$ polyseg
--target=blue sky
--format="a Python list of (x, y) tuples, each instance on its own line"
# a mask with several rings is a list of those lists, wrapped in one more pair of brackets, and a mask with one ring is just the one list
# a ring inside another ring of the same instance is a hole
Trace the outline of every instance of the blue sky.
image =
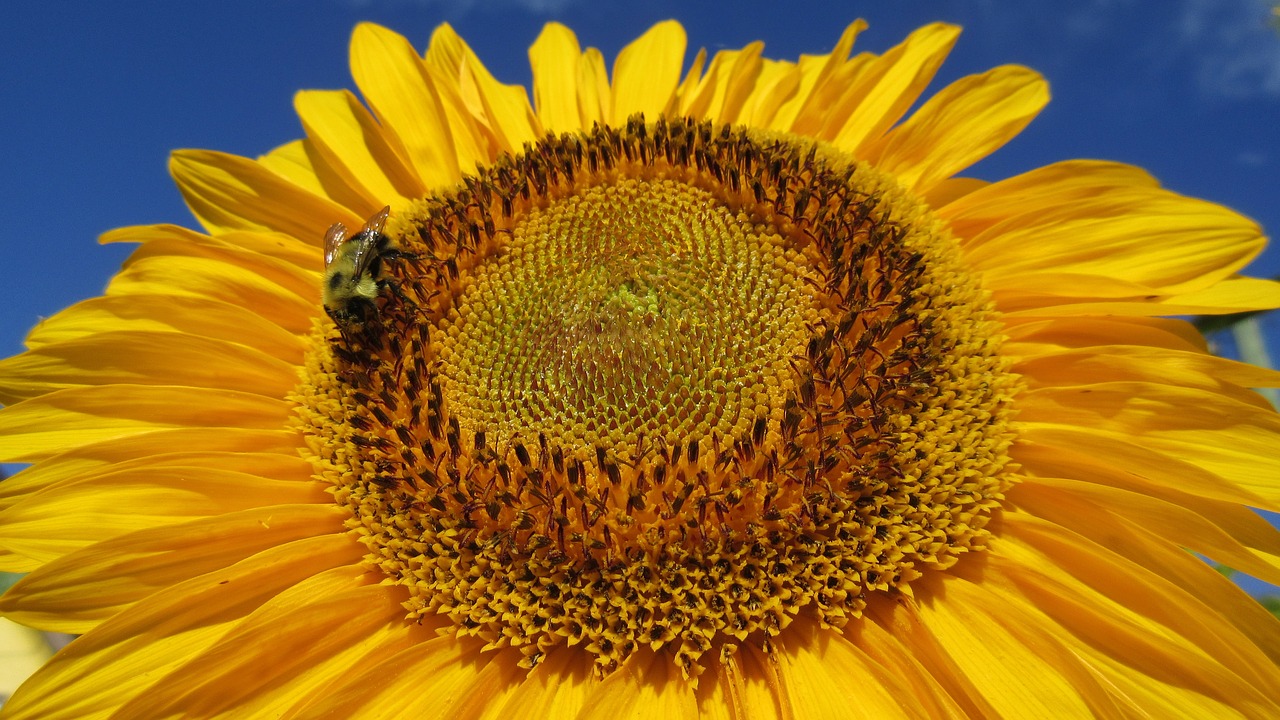
[[(1224, 203), (1258, 220), (1274, 234), (1280, 224), (1280, 39), (1268, 25), (1270, 3), (1263, 0), (990, 0), (780, 3), (751, 1), (463, 0), (144, 0), (122, 3), (14, 0), (0, 7), (0, 83), (6, 102), (0, 120), (3, 155), (0, 240), (9, 268), (0, 290), (0, 356), (18, 352), (25, 332), (38, 318), (100, 292), (129, 249), (95, 244), (100, 233), (121, 225), (167, 222), (194, 225), (166, 172), (167, 154), (177, 147), (211, 148), (253, 157), (302, 134), (290, 102), (296, 89), (353, 87), (346, 64), (349, 31), (361, 19), (387, 24), (423, 48), (433, 27), (449, 21), (501, 80), (528, 84), (527, 48), (545, 21), (558, 19), (575, 29), (583, 45), (600, 47), (610, 62), (618, 49), (653, 22), (674, 16), (687, 27), (690, 49), (736, 47), (761, 38), (771, 58), (828, 51), (848, 22), (862, 16), (871, 23), (857, 47), (882, 52), (922, 23), (945, 19), (966, 28), (935, 86), (1004, 63), (1028, 64), (1049, 78), (1054, 97), (1049, 107), (1023, 134), (969, 174), (992, 180), (1068, 157), (1108, 158), (1144, 166), (1174, 190)], [(1280, 275), (1280, 249), (1272, 248), (1250, 269), (1251, 275)], [(1280, 324), (1270, 319), (1271, 338), (1280, 338)]]

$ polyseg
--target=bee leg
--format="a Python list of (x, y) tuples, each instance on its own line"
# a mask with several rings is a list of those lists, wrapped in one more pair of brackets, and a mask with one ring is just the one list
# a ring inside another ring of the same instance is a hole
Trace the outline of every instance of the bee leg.
[(399, 283), (393, 280), (388, 279), (381, 282), (382, 286), (388, 289), (406, 305), (413, 307), (417, 307), (417, 303), (415, 302), (404, 292)]
[(381, 253), (382, 259), (399, 260), (405, 261), (420, 273), (424, 271), (423, 261), (425, 258), (422, 254), (408, 252), (393, 248), (388, 248)]

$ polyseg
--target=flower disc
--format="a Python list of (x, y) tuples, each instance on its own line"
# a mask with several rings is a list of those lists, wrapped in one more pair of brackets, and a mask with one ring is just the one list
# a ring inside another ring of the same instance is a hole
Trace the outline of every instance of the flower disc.
[(670, 648), (686, 677), (700, 674), (708, 650), (726, 660), (743, 641), (765, 646), (801, 612), (836, 627), (861, 614), (870, 592), (902, 592), (909, 581), (983, 543), (988, 516), (1007, 487), (1007, 400), (1015, 382), (1003, 368), (984, 296), (955, 269), (955, 245), (922, 210), (872, 171), (841, 160), (813, 143), (682, 120), (633, 121), (624, 128), (547, 138), (394, 220), (390, 231), (413, 259), (397, 267), (400, 292), (381, 309), (380, 321), (358, 336), (331, 334), (331, 353), (316, 362), (308, 425), (377, 567), (409, 590), (408, 615), (446, 614), (458, 633), (520, 648), (531, 667), (560, 645), (583, 645), (606, 674), (642, 646)]

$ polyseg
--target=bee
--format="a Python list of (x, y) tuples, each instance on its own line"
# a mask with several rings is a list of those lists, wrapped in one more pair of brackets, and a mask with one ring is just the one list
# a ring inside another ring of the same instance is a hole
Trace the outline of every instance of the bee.
[(341, 222), (331, 225), (324, 238), (324, 263), (323, 302), (326, 312), (344, 332), (360, 330), (378, 311), (376, 300), (385, 288), (404, 298), (395, 282), (385, 275), (385, 260), (405, 256), (401, 252), (391, 247), (391, 241), (383, 231), (390, 210), (389, 205), (373, 215), (354, 236), (347, 238), (347, 229)]

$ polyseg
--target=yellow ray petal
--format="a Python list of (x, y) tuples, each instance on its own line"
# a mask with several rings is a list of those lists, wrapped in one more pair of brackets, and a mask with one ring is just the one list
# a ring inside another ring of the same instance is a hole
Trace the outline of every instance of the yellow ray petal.
[(779, 650), (776, 656), (780, 678), (792, 716), (799, 718), (840, 717), (847, 714), (855, 697), (858, 712), (874, 718), (917, 718), (925, 716), (923, 706), (906, 692), (907, 688), (884, 668), (875, 663), (842, 636), (819, 628), (810, 621), (796, 621), (778, 639)]
[(101, 244), (118, 243), (144, 243), (160, 240), (175, 241), (175, 246), (184, 243), (213, 248), (234, 248), (248, 251), (276, 261), (282, 261), (293, 270), (317, 271), (320, 267), (321, 243), (320, 239), (312, 237), (301, 239), (281, 233), (257, 231), (231, 231), (220, 233), (215, 237), (174, 225), (150, 225), (128, 226), (106, 232), (98, 239)]
[(0, 513), (0, 544), (11, 552), (46, 563), (84, 547), (131, 532), (263, 506), (294, 504), (325, 504), (332, 501), (323, 484), (208, 468), (140, 467), (125, 470), (105, 471), (83, 479), (58, 484), (56, 492), (40, 492), (29, 496)]
[(794, 63), (764, 59), (757, 81), (745, 101), (739, 117), (742, 123), (755, 127), (769, 127), (773, 125), (776, 113), (800, 88), (801, 76)]
[[(1197, 542), (1205, 544), (1206, 552), (1222, 552), (1236, 560), (1239, 546), (1246, 549), (1258, 559), (1239, 558), (1245, 566), (1265, 576), (1280, 558), (1276, 548), (1276, 529), (1247, 507), (1262, 502), (1236, 486), (1228, 484), (1210, 473), (1135, 445), (1097, 435), (1058, 429), (1036, 428), (1014, 447), (1014, 458), (1036, 477), (1066, 477), (1155, 499), (1174, 507), (1149, 506), (1146, 502), (1130, 510), (1136, 514), (1157, 513), (1160, 519), (1179, 514), (1178, 520), (1152, 521), (1152, 530), (1172, 522), (1187, 522), (1189, 527), (1178, 527), (1179, 533), (1192, 533), (1198, 526), (1186, 516), (1198, 516), (1231, 539), (1225, 541), (1215, 535), (1201, 536)], [(1196, 543), (1186, 540), (1187, 547), (1196, 547)], [(1088, 447), (1089, 453), (1079, 452), (1080, 447)]]
[(494, 129), (489, 127), (489, 121), (474, 77), (466, 65), (464, 44), (450, 26), (443, 24), (433, 32), (426, 54), (424, 65), (432, 87), (439, 97), (449, 131), (452, 135), (457, 164), (462, 173), (474, 173), (477, 167), (487, 164), (496, 156), (498, 140)]
[[(863, 147), (881, 136), (906, 113), (923, 91), (949, 53), (960, 33), (960, 27), (943, 23), (932, 23), (914, 31), (901, 43), (883, 55), (872, 60), (849, 87), (839, 103), (826, 109), (827, 121), (820, 136), (832, 139), (835, 146), (857, 157), (872, 157), (863, 152)], [(927, 186), (920, 182), (917, 187)]]
[(1005, 323), (1005, 331), (1010, 339), (1006, 346), (1013, 357), (1032, 357), (1069, 348), (1082, 348), (1125, 344), (1132, 347), (1141, 346), (1187, 352), (1205, 353), (1208, 349), (1207, 342), (1195, 327), (1187, 321), (1169, 318), (1146, 318), (1116, 317), (1112, 318), (1054, 318)]
[(1215, 392), (1239, 401), (1270, 410), (1269, 402), (1255, 393), (1244, 388), (1280, 387), (1280, 372), (1202, 353), (1123, 345), (1114, 345), (1043, 353), (1017, 361), (1014, 368), (1031, 387), (1085, 385), (1114, 381), (1130, 381), (1151, 382)]
[(212, 299), (164, 295), (154, 296), (112, 296), (92, 298), (73, 305), (44, 320), (31, 331), (26, 340), (27, 347), (38, 350), (50, 345), (78, 340), (104, 332), (119, 330), (156, 334), (165, 333), (241, 343), (273, 358), (300, 366), (305, 346), (302, 339), (243, 307)]
[[(385, 134), (397, 138), (422, 183), (428, 188), (439, 189), (451, 186), (461, 178), (458, 157), (443, 101), (430, 79), (423, 61), (405, 38), (383, 27), (370, 23), (360, 23), (353, 33), (350, 50), (352, 74), (365, 99), (379, 118)], [(359, 227), (364, 219), (360, 219), (349, 227)]]
[(706, 75), (686, 99), (682, 99), (681, 113), (690, 117), (710, 119), (718, 123), (733, 124), (740, 122), (740, 114), (755, 85), (763, 66), (761, 55), (765, 46), (760, 42), (753, 42), (743, 49), (720, 51), (713, 58)]
[(433, 34), (427, 57), (429, 67), (439, 56), (441, 69), (446, 69), (458, 78), (462, 98), (496, 143), (482, 160), (489, 161), (497, 151), (516, 152), (527, 142), (535, 140), (541, 133), (535, 129), (536, 120), (523, 86), (501, 84), (489, 71), (462, 38), (447, 24), (442, 24)]
[(0, 402), (10, 404), (56, 390), (73, 387), (110, 384), (177, 385), (225, 389), (258, 394), (276, 398), (285, 396), (297, 382), (297, 366), (240, 344), (188, 335), (120, 330), (46, 346), (0, 361)]
[(251, 309), (265, 319), (299, 336), (309, 332), (314, 318), (320, 314), (320, 284), (318, 274), (306, 297), (247, 269), (236, 254), (228, 251), (208, 251), (196, 256), (175, 254), (140, 256), (130, 262), (107, 286), (107, 296), (131, 297), (161, 295), (215, 300)]
[(342, 523), (348, 513), (334, 505), (306, 504), (282, 506), (265, 506), (134, 532), (90, 545), (48, 563), (24, 578), (0, 599), (0, 608), (9, 616), (29, 625), (65, 632), (81, 634), (148, 595), (191, 578), (228, 567), (256, 553), (306, 537), (344, 532)]
[(7, 407), (0, 411), (0, 456), (3, 462), (33, 462), (73, 448), (101, 441), (169, 427), (235, 427), (274, 430), (285, 426), (292, 414), (291, 403), (258, 395), (213, 389), (115, 385), (61, 390)]
[[(1270, 280), (1243, 277), (1227, 279), (1209, 288), (1164, 297), (1151, 295), (1111, 300), (1070, 294), (1085, 278), (1078, 276), (1056, 276), (1050, 273), (1041, 273), (1040, 277), (1045, 284), (1034, 290), (1011, 291), (1003, 290), (992, 293), (997, 305), (1007, 314), (1016, 314), (1019, 318), (1110, 315), (1148, 316), (1171, 315), (1226, 314), (1280, 308), (1280, 283)], [(1049, 292), (1061, 291), (1060, 295)]]
[(598, 682), (592, 675), (592, 660), (588, 655), (573, 648), (562, 648), (550, 654), (536, 666), (511, 694), (505, 703), (494, 703), (482, 717), (488, 720), (541, 720), (548, 718), (576, 717), (587, 696)]
[(1108, 382), (1069, 388), (1044, 387), (1019, 394), (1020, 422), (1078, 426), (1096, 433), (1132, 438), (1145, 447), (1223, 477), (1263, 500), (1259, 507), (1280, 511), (1280, 491), (1274, 477), (1275, 439), (1280, 430), (1280, 417), (1273, 412), (1212, 393), (1152, 383), (1130, 382)]
[[(307, 578), (266, 601), (212, 645), (166, 675), (119, 710), (122, 716), (157, 718), (182, 717), (265, 716), (271, 707), (276, 713), (306, 698), (305, 689), (325, 691), (326, 687), (314, 688), (317, 678), (329, 685), (343, 678), (362, 656), (380, 657), (408, 645), (406, 635), (409, 625), (403, 618), (403, 590), (376, 584), (376, 579), (354, 567), (336, 567)], [(326, 667), (332, 660), (338, 668)]]
[(579, 66), (581, 51), (576, 35), (567, 27), (559, 23), (551, 22), (546, 24), (528, 52), (532, 71), (534, 104), (542, 129), (546, 132), (562, 133), (575, 131), (583, 127), (578, 105)]
[(704, 76), (707, 60), (707, 52), (705, 48), (699, 48), (683, 80), (676, 89), (675, 109), (681, 115), (688, 115), (686, 110), (695, 94), (697, 89), (705, 80)]
[(1081, 537), (1041, 519), (1017, 512), (1005, 514), (1005, 533), (991, 544), (991, 568), (1011, 580), (1028, 601), (1086, 644), (1166, 685), (1191, 689), (1226, 704), (1263, 701), (1265, 697), (1280, 698), (1280, 670), (1244, 636), (1210, 608), (1139, 565), (1130, 563)]
[[(826, 117), (821, 111), (824, 105), (821, 98), (843, 66), (848, 62), (849, 54), (857, 37), (867, 26), (866, 22), (860, 19), (849, 24), (842, 33), (831, 53), (823, 56), (802, 56), (793, 70), (798, 77), (794, 92), (779, 106), (773, 116), (769, 129), (803, 133), (805, 125), (817, 125), (812, 115)], [(835, 88), (842, 91), (844, 87)]]
[(594, 688), (578, 716), (578, 720), (620, 720), (624, 718), (638, 720), (650, 718), (698, 719), (698, 709), (695, 694), (689, 683), (683, 680), (677, 665), (667, 654), (644, 649), (633, 654), (619, 669), (608, 676)]
[(700, 720), (779, 720), (783, 718), (776, 691), (777, 674), (766, 670), (759, 661), (758, 655), (748, 644), (725, 658), (723, 663), (716, 663), (698, 678), (697, 700)]
[(279, 231), (300, 239), (322, 238), (326, 229), (334, 222), (343, 222), (352, 227), (359, 227), (364, 220), (350, 210), (327, 198), (311, 193), (251, 160), (219, 152), (196, 150), (178, 150), (170, 158), (170, 171), (192, 212), (208, 231), (256, 230)]
[(1182, 548), (1188, 548), (1273, 583), (1280, 583), (1280, 532), (1266, 524), (1263, 549), (1255, 552), (1194, 511), (1157, 498), (1088, 482), (1053, 478), (1031, 478), (1019, 484), (1008, 494), (1011, 502), (1034, 515), (1071, 530), (1178, 585), (1180, 589), (1221, 614), (1273, 660), (1280, 659), (1280, 622), (1236, 585)]
[(1115, 279), (1116, 290), (1103, 295), (1097, 280), (1092, 280), (1092, 297), (1182, 293), (1208, 288), (1243, 268), (1263, 247), (1265, 240), (1257, 224), (1223, 207), (1156, 189), (1114, 190), (1106, 196), (1078, 201), (1034, 214), (1024, 214), (996, 226), (974, 239), (966, 248), (965, 259), (984, 274), (984, 285), (993, 289), (1031, 292), (1045, 275), (1086, 275)]
[(952, 232), (964, 242), (1003, 221), (1019, 215), (1034, 215), (1052, 209), (1067, 207), (1082, 200), (1095, 199), (1121, 188), (1158, 188), (1158, 182), (1143, 169), (1121, 163), (1093, 160), (1070, 160), (1055, 163), (986, 185), (949, 203), (935, 206), (937, 214), (946, 221)]
[[(893, 175), (905, 186), (914, 190), (923, 191), (963, 170), (1000, 147), (1017, 134), (1040, 112), (1049, 99), (1047, 84), (1036, 72), (1017, 66), (1006, 66), (956, 81), (931, 98), (905, 122), (865, 149), (864, 156), (880, 169)], [(862, 142), (862, 138), (856, 136), (845, 143)]]
[(967, 678), (1001, 717), (1087, 718), (1110, 708), (1114, 701), (1096, 681), (1090, 682), (1089, 670), (1063, 646), (1051, 628), (1028, 606), (984, 583), (947, 582), (944, 596), (933, 599), (923, 599), (918, 606), (919, 617)]
[[(112, 234), (112, 242), (117, 238), (141, 244), (123, 264), (125, 270), (138, 261), (156, 258), (184, 257), (205, 258), (238, 266), (245, 273), (259, 276), (300, 297), (311, 299), (317, 295), (318, 276), (315, 271), (319, 269), (319, 250), (314, 252), (311, 267), (305, 267), (223, 241), (222, 236), (216, 238), (188, 232), (174, 232), (171, 226), (139, 226), (127, 229), (128, 233)], [(175, 278), (172, 285), (180, 290), (183, 278)], [(254, 232), (250, 236), (261, 237)]]
[(260, 604), (298, 582), (334, 567), (350, 564), (355, 575), (363, 550), (347, 536), (328, 535), (277, 546), (228, 568), (201, 576), (159, 592), (141, 601), (130, 612), (117, 615), (63, 649), (13, 695), (4, 708), (8, 718), (50, 720), (95, 720), (109, 716), (129, 698), (146, 692), (147, 687), (215, 642)]
[(294, 106), (310, 141), (314, 144), (315, 151), (346, 185), (361, 190), (364, 204), (349, 206), (359, 214), (369, 215), (389, 203), (395, 211), (405, 207), (411, 199), (423, 196), (427, 190), (408, 161), (397, 152), (397, 145), (387, 139), (381, 127), (351, 92), (344, 91), (303, 91), (294, 96)]
[[(297, 434), (283, 429), (271, 431), (234, 428), (178, 428), (143, 433), (74, 448), (26, 468), (0, 484), (0, 510), (9, 507), (27, 495), (71, 478), (85, 477), (110, 465), (165, 464), (205, 467), (221, 467), (234, 466), (233, 459), (243, 457), (256, 458), (261, 454), (271, 454), (293, 457), (297, 455)], [(186, 452), (172, 453), (173, 448), (187, 448)]]
[(448, 637), (423, 638), (401, 652), (391, 655), (336, 683), (321, 697), (294, 708), (286, 717), (293, 720), (336, 718), (352, 718), (356, 720), (396, 720), (402, 718), (421, 720), (468, 720), (479, 717), (487, 707), (504, 703), (526, 672), (515, 664), (519, 654), (510, 652), (486, 653), (481, 651), (481, 641)]
[(656, 24), (620, 51), (615, 61), (613, 71), (611, 124), (621, 127), (632, 114), (641, 113), (651, 122), (668, 109), (680, 80), (687, 40), (683, 27), (672, 19)]
[(612, 117), (614, 104), (613, 92), (610, 87), (608, 73), (601, 52), (595, 48), (589, 48), (583, 53), (579, 68), (579, 76), (578, 85), (579, 89), (578, 104), (582, 128), (589, 129), (596, 123), (606, 123)]
[[(907, 653), (952, 701), (962, 710), (961, 717), (997, 717), (997, 711), (966, 673), (948, 653), (946, 648), (923, 621), (913, 595), (914, 591), (910, 587), (904, 595), (892, 597), (881, 595), (871, 597), (864, 611), (868, 624), (876, 624), (880, 634), (893, 638), (902, 645)], [(921, 586), (926, 591), (938, 591), (942, 584), (935, 579), (926, 579)]]
[[(912, 650), (903, 645), (902, 640), (876, 622), (868, 620), (846, 629), (846, 637), (901, 685), (900, 695), (918, 704), (917, 717), (942, 718), (963, 718), (977, 716), (976, 710), (971, 707), (963, 707), (925, 666), (922, 658), (916, 657)], [(959, 695), (962, 702), (965, 696)]]
[(257, 158), (257, 163), (262, 167), (274, 173), (290, 183), (314, 195), (323, 197), (326, 193), (325, 188), (320, 179), (307, 148), (307, 141), (299, 139), (284, 144)]

